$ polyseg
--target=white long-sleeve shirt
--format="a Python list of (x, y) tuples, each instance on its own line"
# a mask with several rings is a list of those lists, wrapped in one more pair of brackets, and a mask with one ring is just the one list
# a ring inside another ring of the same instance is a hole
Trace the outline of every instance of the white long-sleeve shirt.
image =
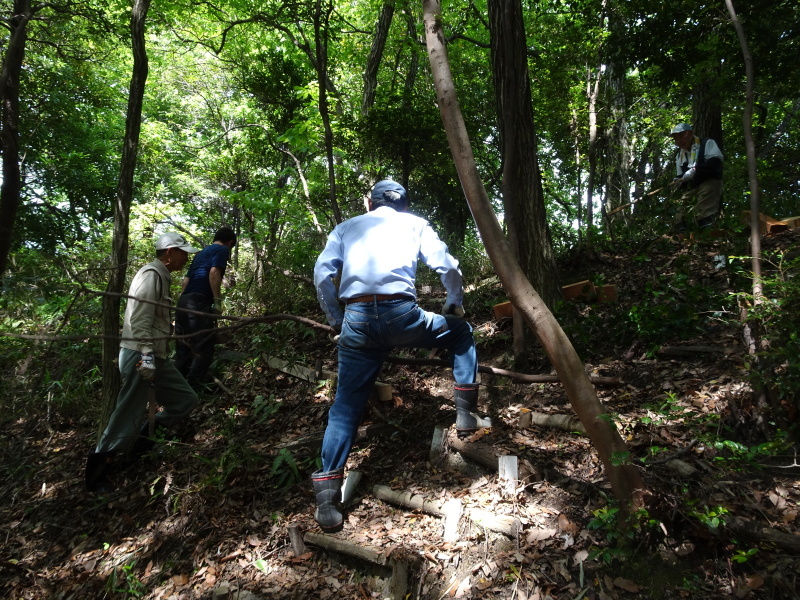
[[(461, 306), (463, 302), (462, 277), (457, 259), (450, 255), (447, 248), (426, 220), (412, 214), (398, 211), (388, 206), (381, 206), (370, 212), (350, 219), (337, 226), (330, 234), (325, 248), (316, 261), (314, 272), (314, 279), (319, 302), (331, 326), (340, 326), (344, 316), (338, 300), (374, 294), (386, 295), (403, 294), (416, 299), (415, 277), (419, 259), (437, 272), (447, 292), (447, 304)], [(338, 295), (333, 279), (341, 273)]]

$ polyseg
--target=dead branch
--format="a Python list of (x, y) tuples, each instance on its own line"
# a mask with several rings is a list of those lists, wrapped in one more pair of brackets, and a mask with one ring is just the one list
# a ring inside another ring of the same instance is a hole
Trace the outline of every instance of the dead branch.
[[(489, 366), (485, 365), (479, 365), (478, 372), (490, 374), (506, 377), (521, 383), (560, 383), (560, 378), (556, 375), (543, 375), (525, 374)], [(390, 363), (417, 366), (435, 366), (450, 367), (450, 362), (438, 359), (427, 359), (404, 357), (390, 357), (385, 360)], [(590, 380), (593, 384), (614, 386), (622, 384), (622, 380), (614, 377), (590, 376)]]
[[(358, 442), (368, 439), (377, 438), (388, 435), (395, 431), (394, 427), (388, 424), (372, 424), (370, 425), (362, 426), (358, 428), (355, 441)], [(319, 434), (304, 439), (285, 444), (277, 445), (278, 450), (284, 448), (291, 451), (307, 448), (312, 449), (321, 447), (324, 434)]]
[(730, 530), (735, 536), (744, 538), (761, 543), (761, 542), (773, 544), (782, 550), (796, 554), (800, 554), (800, 536), (785, 533), (771, 527), (766, 527), (754, 521), (748, 520), (740, 517), (736, 517), (725, 524), (726, 529)]

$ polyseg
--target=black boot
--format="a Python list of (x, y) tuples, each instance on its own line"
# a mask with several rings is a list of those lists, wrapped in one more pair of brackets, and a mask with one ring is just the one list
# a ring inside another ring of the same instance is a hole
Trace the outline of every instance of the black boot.
[(110, 463), (113, 456), (113, 452), (93, 452), (88, 455), (85, 472), (86, 491), (104, 494), (114, 491), (115, 487), (111, 482), (108, 477)]
[(477, 412), (477, 405), (479, 384), (473, 383), (471, 384), (454, 384), (454, 390), (456, 409), (456, 431), (459, 438), (466, 438), (482, 428), (491, 427), (491, 420), (487, 417), (481, 417)]
[(329, 533), (334, 533), (341, 530), (343, 526), (343, 519), (341, 501), (341, 489), (343, 481), (343, 468), (327, 472), (316, 471), (312, 475), (312, 481), (316, 498), (317, 508), (314, 517), (324, 532)]
[(125, 457), (125, 462), (129, 466), (137, 462), (145, 455), (151, 452), (154, 448), (156, 444), (155, 438), (159, 436), (160, 428), (156, 425), (154, 435), (151, 439), (149, 429), (149, 420), (145, 420), (140, 429), (139, 436), (133, 444)]

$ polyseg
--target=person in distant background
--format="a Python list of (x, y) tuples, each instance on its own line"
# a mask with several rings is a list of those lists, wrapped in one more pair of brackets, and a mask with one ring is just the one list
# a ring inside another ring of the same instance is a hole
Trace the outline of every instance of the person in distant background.
[[(679, 149), (676, 159), (676, 177), (671, 184), (673, 190), (682, 189), (681, 207), (676, 215), (676, 229), (679, 234), (686, 231), (688, 227), (686, 212), (691, 212), (694, 223), (698, 229), (708, 228), (715, 222), (721, 209), (723, 156), (716, 142), (709, 138), (703, 139), (696, 137), (690, 124), (680, 123), (671, 130), (670, 135)], [(686, 206), (694, 202), (693, 208), (686, 210)]]
[(188, 260), (188, 255), (200, 251), (188, 244), (180, 234), (170, 232), (160, 236), (156, 242), (156, 259), (140, 269), (135, 276), (129, 289), (118, 362), (122, 381), (115, 408), (95, 450), (88, 456), (85, 475), (87, 491), (106, 493), (115, 489), (109, 477), (115, 455), (121, 453), (129, 455), (138, 440), (147, 437), (149, 423), (145, 421), (145, 409), (152, 392), (154, 401), (164, 409), (155, 415), (155, 426), (173, 425), (185, 419), (198, 403), (198, 397), (168, 357), (168, 342), (171, 330), (171, 314), (170, 273), (183, 269)]
[(182, 282), (182, 293), (177, 304), (178, 309), (186, 309), (206, 313), (207, 317), (179, 310), (176, 313), (176, 335), (194, 335), (192, 337), (177, 340), (175, 363), (180, 373), (184, 375), (191, 386), (196, 390), (204, 383), (214, 355), (216, 319), (210, 313), (223, 314), (223, 304), (221, 287), (231, 250), (236, 245), (237, 235), (228, 227), (221, 227), (215, 234), (212, 244), (207, 246), (195, 256), (189, 269)]
[[(322, 468), (311, 475), (318, 506), (314, 517), (325, 532), (335, 532), (343, 526), (341, 490), (345, 465), (369, 396), (384, 361), (392, 349), (399, 347), (444, 348), (450, 349), (456, 411), (456, 426), (458, 437), (467, 438), (481, 428), (492, 426), (489, 419), (478, 415), (477, 359), (472, 328), (464, 319), (462, 277), (458, 263), (427, 221), (407, 212), (408, 200), (405, 188), (392, 180), (383, 180), (372, 189), (368, 212), (341, 223), (328, 236), (326, 247), (315, 262), (314, 277), (319, 302), (331, 326), (338, 332), (338, 381), (335, 401), (330, 409), (321, 452)], [(441, 315), (424, 311), (417, 305), (415, 283), (417, 265), (422, 261), (439, 274), (447, 295)], [(341, 279), (338, 291), (333, 281), (339, 275)], [(339, 304), (340, 300), (345, 303), (344, 312)]]

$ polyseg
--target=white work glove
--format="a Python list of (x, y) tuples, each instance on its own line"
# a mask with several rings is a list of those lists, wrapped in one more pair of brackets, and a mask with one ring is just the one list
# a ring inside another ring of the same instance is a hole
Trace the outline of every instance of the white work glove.
[(145, 353), (141, 353), (140, 361), (136, 365), (136, 370), (142, 378), (148, 381), (154, 381), (156, 374), (156, 364), (154, 355), (150, 352)]
[(441, 314), (445, 316), (454, 316), (458, 318), (464, 318), (465, 312), (463, 306), (451, 304), (446, 303), (443, 308)]
[(689, 169), (683, 174), (683, 175), (681, 179), (683, 183), (691, 181), (694, 177), (696, 173), (696, 169), (693, 167)]
[(337, 325), (333, 327), (334, 331), (328, 335), (329, 339), (332, 343), (337, 344), (340, 338), (342, 325)]
[(214, 298), (213, 302), (212, 307), (213, 312), (217, 314), (223, 314), (224, 310), (224, 300), (221, 298)]

